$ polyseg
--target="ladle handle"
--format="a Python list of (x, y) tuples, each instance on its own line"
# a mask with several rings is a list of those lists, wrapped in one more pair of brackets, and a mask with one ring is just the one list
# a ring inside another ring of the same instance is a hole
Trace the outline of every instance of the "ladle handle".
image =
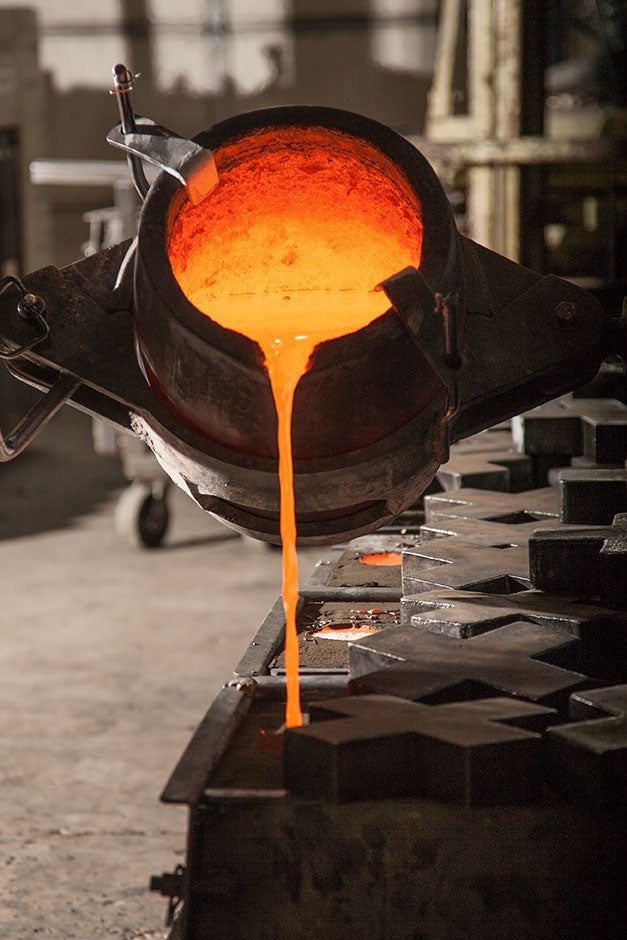
[(115, 88), (110, 91), (117, 97), (120, 121), (107, 135), (107, 143), (126, 151), (136, 188), (143, 200), (150, 186), (143, 171), (142, 161), (146, 161), (175, 177), (186, 189), (188, 199), (194, 204), (200, 203), (218, 184), (218, 175), (213, 153), (195, 142), (163, 127), (150, 119), (134, 114), (130, 97), (134, 76), (123, 64), (117, 64), (113, 70)]
[[(122, 64), (116, 64), (113, 69), (114, 88), (109, 93), (116, 95), (122, 133), (124, 136), (132, 134), (136, 131), (136, 121), (131, 99), (131, 92), (134, 85), (134, 77), (128, 68)], [(142, 161), (138, 155), (133, 153), (127, 153), (127, 159), (136, 190), (142, 199), (146, 196), (150, 186), (143, 168)]]
[[(12, 459), (24, 450), (62, 406), (82, 384), (80, 380), (65, 372), (60, 372), (57, 381), (41, 399), (33, 406), (8, 435), (4, 435), (0, 428), (0, 462), (5, 462)], [(30, 292), (18, 277), (9, 276), (0, 281), (0, 295), (12, 287), (17, 290), (19, 297), (16, 307), (19, 316), (28, 324), (35, 327), (36, 332), (32, 339), (20, 345), (13, 340), (9, 340), (0, 333), (0, 361), (14, 362), (49, 337), (50, 329), (44, 314), (46, 302), (40, 297)]]
[(59, 410), (82, 384), (80, 380), (67, 373), (60, 373), (57, 381), (43, 397), (39, 399), (8, 435), (4, 435), (0, 428), (0, 462), (6, 462), (14, 458), (26, 448), (49, 421)]

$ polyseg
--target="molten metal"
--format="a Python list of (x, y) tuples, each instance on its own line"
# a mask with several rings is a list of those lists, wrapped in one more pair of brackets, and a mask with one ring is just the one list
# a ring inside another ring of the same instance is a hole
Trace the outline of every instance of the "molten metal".
[(321, 128), (277, 127), (246, 135), (215, 150), (215, 159), (221, 183), (199, 207), (186, 202), (171, 222), (169, 256), (174, 275), (189, 300), (212, 319), (267, 344), (289, 332), (293, 341), (304, 334), (314, 343), (358, 330), (389, 309), (387, 297), (374, 289), (382, 281), (408, 265), (420, 265), (422, 235), (421, 212), (418, 200), (399, 170), (372, 145), (335, 130)]
[(375, 553), (363, 555), (359, 557), (359, 562), (362, 564), (377, 566), (400, 566), (402, 562), (402, 554), (399, 552), (386, 552), (384, 553)]
[(298, 581), (291, 439), (291, 420), (294, 391), (317, 344), (360, 329), (388, 310), (389, 302), (376, 285), (406, 266), (419, 267), (422, 241), (421, 211), (416, 197), (398, 169), (372, 145), (341, 132), (317, 127), (274, 127), (230, 141), (214, 152), (221, 183), (200, 206), (185, 202), (170, 223), (169, 258), (174, 275), (185, 295), (199, 310), (224, 327), (241, 332), (257, 342), (263, 351), (278, 414), (279, 473), (281, 488), (281, 533), (283, 549), (283, 598), (286, 618), (287, 726), (301, 725), (296, 618)]

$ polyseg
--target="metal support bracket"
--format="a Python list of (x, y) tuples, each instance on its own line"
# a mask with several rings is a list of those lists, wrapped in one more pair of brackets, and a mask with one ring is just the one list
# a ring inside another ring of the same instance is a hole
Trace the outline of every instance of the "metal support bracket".
[(107, 135), (108, 143), (148, 162), (175, 177), (186, 189), (189, 200), (194, 204), (199, 204), (214, 189), (218, 182), (218, 176), (212, 152), (188, 139), (178, 135), (147, 118), (136, 116), (136, 129), (127, 135), (123, 132), (121, 124), (117, 124)]
[(449, 397), (449, 409), (448, 418), (452, 417), (458, 407), (458, 376), (462, 361), (459, 349), (459, 333), (460, 291), (452, 291), (444, 295), (432, 291), (419, 270), (408, 267), (384, 281), (379, 287), (384, 291), (402, 322), (447, 388)]
[(125, 151), (128, 155), (134, 182), (139, 193), (144, 199), (149, 188), (140, 160), (144, 160), (175, 177), (186, 189), (188, 199), (194, 204), (199, 204), (218, 184), (218, 175), (213, 153), (193, 141), (167, 129), (148, 118), (134, 115), (130, 95), (133, 84), (133, 75), (125, 66), (118, 64), (113, 69), (115, 87), (110, 92), (117, 96), (121, 121), (107, 134), (107, 142)]
[[(80, 380), (66, 372), (60, 372), (57, 380), (47, 393), (20, 419), (12, 431), (6, 436), (0, 428), (0, 462), (6, 462), (12, 459), (24, 450), (62, 406), (82, 384)], [(33, 339), (20, 345), (0, 334), (0, 360), (13, 363), (34, 347), (48, 338), (50, 331), (48, 323), (44, 316), (45, 304), (41, 297), (28, 291), (20, 279), (13, 276), (9, 276), (0, 281), (0, 295), (11, 287), (15, 287), (20, 295), (16, 307), (19, 316), (28, 323), (34, 325), (37, 331)]]
[(166, 872), (161, 875), (152, 875), (150, 882), (150, 890), (168, 898), (168, 908), (165, 922), (167, 927), (172, 926), (179, 907), (183, 899), (185, 890), (185, 866), (178, 864), (174, 872)]
[(50, 389), (27, 413), (17, 424), (13, 430), (5, 436), (0, 429), (0, 462), (6, 462), (14, 458), (27, 447), (49, 421), (78, 389), (82, 384), (80, 380), (67, 373), (60, 373), (58, 380)]
[(31, 341), (17, 346), (11, 342), (8, 342), (4, 336), (0, 335), (0, 360), (9, 361), (18, 358), (46, 339), (50, 333), (49, 326), (44, 316), (45, 304), (42, 298), (29, 292), (21, 280), (14, 276), (8, 276), (0, 281), (0, 295), (13, 286), (19, 291), (20, 298), (17, 303), (17, 311), (22, 319), (36, 327), (37, 333)]

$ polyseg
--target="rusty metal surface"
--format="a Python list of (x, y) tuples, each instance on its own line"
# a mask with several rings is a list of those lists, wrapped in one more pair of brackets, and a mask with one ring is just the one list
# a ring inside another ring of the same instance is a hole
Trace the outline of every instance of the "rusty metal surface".
[[(380, 592), (369, 597), (365, 589), (355, 592), (332, 590), (321, 592), (301, 592), (296, 617), (300, 665), (302, 674), (326, 670), (348, 672), (348, 641), (342, 641), (342, 631), (364, 629), (368, 632), (374, 632), (398, 624), (400, 620), (400, 588), (389, 592), (383, 599)], [(284, 672), (283, 644), (285, 620), (282, 602), (280, 598), (264, 620), (249, 649), (236, 667), (235, 674), (239, 676), (263, 676), (275, 671)]]
[[(337, 671), (348, 672), (349, 641), (361, 635), (371, 635), (399, 624), (400, 620), (400, 601), (376, 602), (354, 602), (308, 599), (301, 609), (297, 619), (299, 659), (301, 676), (310, 672)], [(271, 673), (285, 675), (285, 658), (282, 649), (267, 666)]]
[[(366, 448), (361, 454), (341, 455), (332, 460), (295, 465), (294, 483), (299, 544), (325, 544), (361, 534), (395, 518), (405, 503), (410, 504), (418, 498), (435, 473), (440, 458), (434, 458), (435, 439), (439, 437), (438, 418), (443, 402), (437, 397), (424, 411), (416, 422), (391, 435), (386, 443), (390, 450), (382, 455), (378, 447)], [(220, 518), (230, 526), (262, 540), (278, 541), (279, 499), (276, 460), (231, 452), (185, 428), (185, 434), (174, 433), (149, 414), (134, 419), (133, 431), (146, 441), (173, 478), (204, 509)], [(390, 489), (390, 464), (394, 465), (395, 485)], [(426, 435), (422, 433), (425, 421), (430, 428)]]
[[(398, 531), (392, 535), (368, 535), (332, 548), (317, 564), (309, 578), (299, 592), (297, 619), (300, 655), (309, 670), (326, 667), (348, 672), (348, 644), (314, 639), (312, 635), (325, 626), (340, 628), (346, 625), (376, 627), (395, 625), (400, 619), (401, 575), (400, 565), (391, 567), (361, 564), (358, 559), (364, 555), (375, 553), (397, 552), (420, 541), (420, 535), (400, 535)], [(248, 648), (234, 670), (237, 676), (264, 676), (271, 670), (283, 667), (282, 652), (285, 624), (282, 600), (280, 596), (263, 621)], [(349, 572), (348, 583), (344, 575)]]
[[(375, 598), (377, 589), (395, 589), (400, 598), (401, 586), (401, 553), (420, 543), (420, 536), (416, 534), (402, 534), (398, 532), (388, 535), (370, 535), (352, 540), (349, 545), (335, 549), (329, 558), (330, 564), (321, 563), (305, 587), (307, 592), (332, 588), (363, 588), (368, 597)], [(369, 556), (388, 556), (390, 561), (399, 563), (381, 564), (367, 564)]]

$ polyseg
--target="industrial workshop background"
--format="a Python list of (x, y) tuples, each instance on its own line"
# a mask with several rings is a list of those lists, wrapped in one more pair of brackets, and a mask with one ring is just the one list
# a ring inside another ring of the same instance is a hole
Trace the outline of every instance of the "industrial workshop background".
[[(437, 172), (462, 235), (540, 274), (557, 275), (593, 293), (617, 324), (625, 295), (627, 83), (625, 60), (627, 11), (622, 0), (92, 0), (0, 0), (0, 279), (85, 260), (135, 235), (141, 206), (124, 159), (105, 142), (117, 116), (110, 72), (123, 61), (136, 73), (134, 109), (186, 138), (242, 112), (286, 105), (315, 105), (355, 112), (380, 122), (417, 146)], [(168, 532), (158, 519), (136, 538), (141, 503), (123, 502), (130, 481), (141, 482), (154, 505), (164, 503), (168, 485), (147, 448), (68, 407), (25, 455), (0, 466), (0, 570), (5, 588), (0, 613), (0, 938), (65, 937), (151, 940), (237, 937), (220, 852), (254, 828), (257, 809), (247, 804), (221, 841), (203, 840), (224, 808), (210, 791), (198, 815), (188, 790), (198, 765), (171, 779), (165, 798), (192, 806), (193, 832), (173, 807), (159, 806), (158, 797), (196, 725), (231, 673), (280, 588), (279, 555), (234, 534), (176, 492)], [(532, 524), (588, 521), (609, 528), (614, 514), (625, 511), (625, 377), (616, 354), (585, 393), (585, 402), (609, 397), (611, 406), (564, 404), (538, 422), (521, 418), (514, 433), (500, 423), (484, 452), (472, 437), (439, 472), (426, 501), (409, 512), (402, 572), (407, 616), (421, 620), (417, 592), (430, 590), (430, 568), (451, 570), (463, 589), (478, 591), (507, 548), (521, 555), (485, 591), (515, 597), (530, 587), (528, 545)], [(401, 603), (400, 570), (373, 573), (362, 587), (357, 548), (314, 567), (323, 551), (306, 547), (301, 556), (303, 577), (314, 571), (307, 602), (314, 608), (341, 567), (351, 568), (360, 614), (398, 626)], [(514, 900), (527, 844), (550, 856), (552, 803), (540, 823), (523, 808), (505, 836), (494, 831)], [(346, 897), (349, 893), (356, 831), (384, 867), (384, 851), (371, 834), (380, 822), (348, 809), (311, 849), (322, 871), (334, 846), (346, 853)], [(289, 896), (293, 847), (280, 809), (271, 808), (259, 840), (271, 847)], [(622, 651), (612, 632), (624, 615), (624, 519), (615, 536), (618, 578), (601, 592), (617, 662)], [(0, 430), (12, 426), (38, 395), (0, 368)], [(493, 881), (464, 896), (451, 889), (450, 909), (463, 917), (479, 895), (486, 922), (502, 901)], [(585, 684), (561, 646), (544, 660), (562, 669), (559, 708), (565, 721), (567, 692)], [(250, 648), (239, 665), (258, 665), (270, 687), (284, 666), (279, 652)], [(434, 829), (398, 858), (428, 871), (437, 839)], [(353, 682), (392, 653), (367, 646), (356, 650)], [(581, 852), (597, 863), (593, 817), (582, 813)], [(441, 910), (423, 937), (435, 940), (457, 937)], [(458, 487), (472, 487), (469, 524), (454, 514)], [(212, 780), (222, 793), (240, 779), (227, 760)], [(496, 518), (518, 530), (516, 548), (489, 527)], [(589, 595), (600, 596), (585, 555), (576, 555)], [(263, 624), (261, 644), (281, 631), (276, 607)], [(375, 554), (389, 550), (396, 536), (387, 532), (367, 543)], [(531, 649), (518, 622), (500, 640)], [(199, 861), (210, 887), (195, 891), (188, 874)], [(563, 935), (517, 931), (515, 922), (499, 933), (504, 939)], [(574, 898), (578, 860), (569, 857), (565, 877)], [(579, 706), (587, 717), (608, 713), (593, 698)], [(570, 310), (566, 303), (557, 327), (567, 346)], [(602, 940), (620, 932), (593, 933), (591, 913), (581, 937)], [(586, 599), (573, 616), (587, 637)], [(549, 897), (559, 877), (536, 872)], [(420, 549), (420, 539), (447, 541), (449, 549)], [(406, 828), (397, 819), (389, 828), (400, 847)], [(339, 929), (329, 940), (376, 935)], [(254, 923), (259, 898), (253, 892), (245, 923)], [(621, 681), (619, 665), (604, 673), (605, 685)], [(597, 678), (594, 654), (577, 668)], [(491, 839), (483, 828), (476, 839), (487, 858)], [(587, 469), (595, 491), (575, 491)], [(269, 926), (259, 936), (301, 937)], [(559, 447), (546, 436), (549, 423), (559, 425)], [(602, 903), (612, 909), (614, 871)], [(580, 837), (574, 824), (572, 838), (559, 832), (570, 850)], [(428, 649), (439, 669), (438, 636)], [(344, 661), (330, 676), (349, 675)], [(526, 505), (515, 494), (535, 492)], [(261, 755), (271, 765), (272, 743)], [(467, 589), (468, 566), (477, 582)], [(224, 915), (224, 933), (212, 921)]]

